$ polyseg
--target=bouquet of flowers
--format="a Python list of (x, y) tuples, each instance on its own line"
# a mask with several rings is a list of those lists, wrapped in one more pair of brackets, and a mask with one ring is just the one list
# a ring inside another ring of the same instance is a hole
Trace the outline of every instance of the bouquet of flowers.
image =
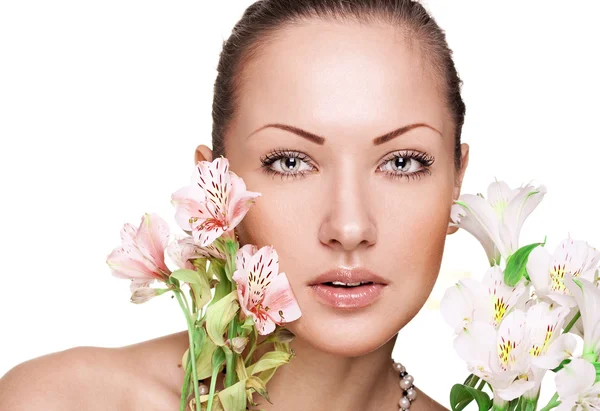
[[(285, 273), (279, 271), (277, 251), (270, 246), (259, 247), (249, 244), (239, 247), (234, 231), (260, 193), (247, 191), (244, 181), (229, 169), (228, 159), (221, 157), (211, 162), (201, 161), (195, 167), (190, 183), (172, 194), (172, 203), (175, 208), (175, 220), (187, 235), (171, 239), (168, 224), (157, 214), (144, 214), (138, 228), (126, 223), (121, 230), (122, 244), (110, 253), (106, 261), (114, 276), (131, 280), (131, 302), (142, 303), (167, 292), (173, 292), (185, 316), (188, 328), (189, 346), (182, 359), (186, 372), (181, 394), (180, 410), (208, 410), (243, 411), (257, 404), (252, 400), (254, 391), (269, 401), (266, 385), (279, 366), (289, 362), (294, 355), (288, 344), (295, 336), (282, 325), (298, 319), (301, 313)], [(253, 354), (258, 345), (273, 343), (273, 350), (267, 351), (253, 364)], [(222, 390), (216, 391), (217, 377), (225, 369), (226, 373)], [(165, 264), (165, 250), (178, 269), (172, 270)], [(197, 382), (210, 377), (210, 387)], [(270, 335), (258, 344), (258, 335)], [(151, 287), (157, 281), (161, 287)]]
[[(454, 348), (471, 373), (464, 382), (453, 386), (450, 395), (451, 410), (461, 410), (474, 400), (480, 410), (537, 410), (542, 381), (548, 370), (555, 373), (556, 394), (541, 410), (600, 410), (600, 301), (599, 274), (600, 252), (585, 242), (568, 237), (557, 244), (552, 254), (545, 247), (546, 241), (518, 247), (519, 234), (524, 221), (542, 200), (546, 192), (545, 187), (528, 185), (512, 190), (505, 182), (497, 181), (488, 186), (487, 199), (482, 195), (462, 194), (452, 207), (452, 225), (462, 228), (474, 235), (484, 248), (491, 266), (480, 282), (466, 277), (447, 290), (441, 302), (440, 310), (445, 320), (455, 331)], [(576, 335), (583, 339), (583, 352), (575, 354), (578, 347)], [(491, 391), (492, 400), (484, 389)]]

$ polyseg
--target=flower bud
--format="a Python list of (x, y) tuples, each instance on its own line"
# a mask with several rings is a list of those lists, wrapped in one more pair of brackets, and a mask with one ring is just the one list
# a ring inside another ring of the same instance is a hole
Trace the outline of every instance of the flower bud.
[(160, 295), (169, 289), (158, 289), (150, 287), (139, 287), (132, 293), (130, 301), (136, 304), (140, 304), (146, 302), (152, 298), (156, 296)]
[(237, 354), (241, 354), (245, 348), (249, 340), (247, 337), (236, 337), (231, 340), (231, 346), (232, 350), (236, 352)]

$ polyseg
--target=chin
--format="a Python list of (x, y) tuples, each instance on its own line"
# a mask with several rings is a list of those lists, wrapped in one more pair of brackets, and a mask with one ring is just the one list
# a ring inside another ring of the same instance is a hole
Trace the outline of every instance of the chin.
[(335, 355), (346, 357), (356, 357), (368, 354), (376, 350), (386, 343), (396, 335), (401, 326), (390, 319), (383, 307), (357, 310), (342, 310), (328, 309), (324, 307), (308, 307), (303, 312), (302, 317), (297, 320), (286, 325), (288, 329), (296, 335), (295, 339), (290, 344), (291, 348), (308, 345), (311, 349)]

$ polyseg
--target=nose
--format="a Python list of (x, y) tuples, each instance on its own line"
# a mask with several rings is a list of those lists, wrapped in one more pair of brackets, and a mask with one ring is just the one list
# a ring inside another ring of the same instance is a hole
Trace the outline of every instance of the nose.
[(361, 246), (371, 246), (377, 242), (377, 227), (372, 217), (370, 204), (372, 200), (367, 190), (368, 180), (354, 174), (349, 169), (343, 177), (333, 177), (329, 183), (330, 188), (324, 198), (325, 210), (319, 230), (319, 240), (324, 244), (332, 248), (345, 251), (351, 251)]

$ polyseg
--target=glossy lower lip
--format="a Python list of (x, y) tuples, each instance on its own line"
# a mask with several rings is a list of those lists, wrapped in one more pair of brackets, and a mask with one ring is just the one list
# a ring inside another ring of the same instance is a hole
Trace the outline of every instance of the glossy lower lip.
[(327, 286), (323, 284), (310, 285), (310, 287), (319, 301), (335, 308), (362, 308), (370, 305), (376, 301), (381, 295), (386, 285), (373, 283), (374, 284), (367, 284), (356, 287), (352, 287), (347, 288)]

